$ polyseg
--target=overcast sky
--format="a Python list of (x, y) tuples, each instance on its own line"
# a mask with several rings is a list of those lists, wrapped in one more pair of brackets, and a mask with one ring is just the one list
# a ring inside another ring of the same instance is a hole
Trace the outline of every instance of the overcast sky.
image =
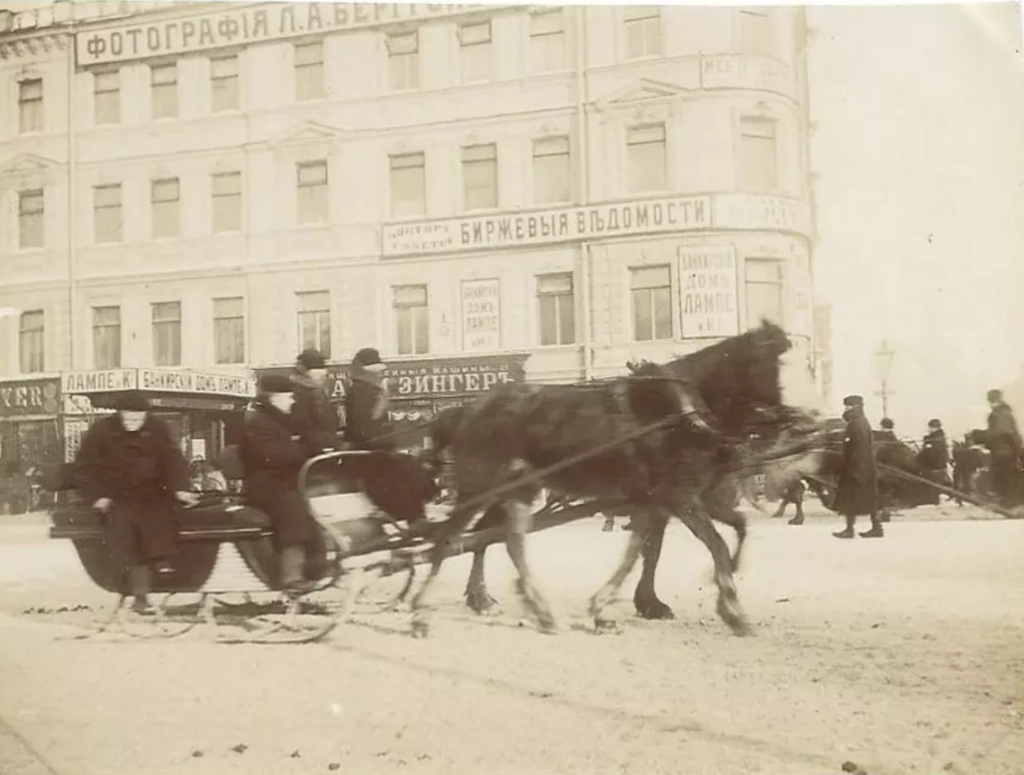
[(812, 113), (818, 125), (811, 144), (818, 181), (820, 243), (816, 255), (816, 291), (819, 302), (833, 304), (836, 403), (847, 393), (863, 393), (873, 424), (882, 418), (871, 354), (886, 333), (895, 349), (890, 410), (900, 432), (920, 436), (929, 417), (939, 416), (951, 431), (981, 422), (986, 388), (1006, 384), (1024, 373), (1024, 82), (1020, 53), (1021, 25), (1018, 6), (1006, 4), (960, 6), (810, 7), (809, 20), (819, 31), (810, 51)]

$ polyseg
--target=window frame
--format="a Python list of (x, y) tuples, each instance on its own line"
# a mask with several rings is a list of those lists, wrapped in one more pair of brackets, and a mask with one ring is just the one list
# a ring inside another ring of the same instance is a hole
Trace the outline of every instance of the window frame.
[[(23, 310), (19, 316), (18, 345), (19, 373), (24, 374), (35, 374), (45, 372), (46, 358), (45, 323), (45, 310), (41, 309)], [(29, 320), (38, 320), (38, 325), (29, 325)]]
[[(425, 355), (430, 353), (431, 338), (430, 323), (430, 297), (428, 283), (405, 283), (392, 286), (392, 307), (395, 341), (395, 352), (399, 355)], [(403, 346), (403, 314), (408, 311), (408, 321), (410, 328), (408, 335), (408, 346)], [(400, 298), (403, 292), (422, 292), (422, 300), (404, 300)]]
[[(535, 293), (537, 308), (538, 346), (545, 347), (571, 346), (577, 344), (577, 314), (575, 273), (570, 270), (560, 272), (548, 272), (535, 275)], [(544, 302), (551, 299), (554, 307), (552, 319), (555, 325), (554, 341), (546, 341)], [(543, 287), (545, 281), (554, 282), (568, 280), (568, 290), (555, 288), (550, 290)], [(572, 329), (567, 337), (562, 325), (570, 320)], [(563, 310), (563, 304), (566, 300), (570, 307), (568, 311)]]

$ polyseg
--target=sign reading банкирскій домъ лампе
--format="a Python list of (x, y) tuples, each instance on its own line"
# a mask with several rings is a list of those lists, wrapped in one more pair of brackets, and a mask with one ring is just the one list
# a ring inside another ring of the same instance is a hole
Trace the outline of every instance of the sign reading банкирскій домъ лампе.
[(179, 55), (195, 52), (288, 39), (304, 35), (329, 33), (475, 12), (504, 6), (436, 4), (319, 3), (238, 3), (235, 8), (212, 11), (184, 17), (106, 26), (98, 24), (76, 35), (76, 63), (82, 67), (137, 59)]
[(66, 395), (79, 395), (112, 393), (134, 390), (161, 393), (195, 394), (239, 398), (253, 398), (256, 394), (255, 380), (251, 378), (181, 369), (161, 368), (121, 368), (78, 372), (66, 372), (61, 375), (62, 392)]
[(666, 197), (537, 210), (510, 211), (453, 218), (386, 224), (382, 230), (382, 256), (392, 257), (539, 245), (642, 235), (724, 230), (755, 230), (787, 232), (810, 235), (810, 212), (807, 203), (787, 197), (745, 194), (711, 194), (707, 195)]

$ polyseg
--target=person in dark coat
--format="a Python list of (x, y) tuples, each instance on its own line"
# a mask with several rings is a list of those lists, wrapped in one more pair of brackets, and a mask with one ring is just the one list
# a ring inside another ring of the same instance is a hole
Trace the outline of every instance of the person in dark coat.
[(386, 366), (375, 348), (363, 348), (355, 354), (349, 369), (350, 386), (345, 397), (346, 440), (356, 448), (377, 453), (359, 462), (358, 469), (364, 493), (391, 521), (425, 521), (425, 503), (438, 492), (437, 484), (428, 474), (423, 464), (416, 457), (398, 452), (397, 433), (389, 421), (388, 400), (383, 377)]
[[(918, 459), (921, 466), (936, 483), (948, 487), (953, 484), (948, 472), (950, 457), (948, 442), (940, 420), (936, 418), (929, 421), (928, 426), (928, 432), (923, 438), (921, 451)], [(940, 499), (939, 491), (935, 491), (933, 503), (938, 504)]]
[(857, 515), (870, 515), (872, 528), (861, 535), (865, 537), (883, 537), (884, 533), (878, 513), (878, 477), (873, 448), (871, 427), (864, 414), (863, 400), (860, 396), (852, 395), (844, 398), (845, 410), (842, 417), (847, 423), (842, 450), (843, 463), (836, 497), (833, 508), (846, 519), (846, 529), (833, 535), (839, 538), (850, 539), (855, 537), (854, 529)]
[(326, 450), (336, 449), (340, 443), (338, 416), (334, 406), (330, 402), (326, 389), (327, 372), (325, 359), (319, 351), (310, 348), (303, 351), (297, 358), (295, 372), (292, 376), (295, 402), (292, 411), (292, 416), (311, 457)]
[(298, 593), (309, 591), (313, 586), (307, 581), (307, 556), (312, 560), (319, 548), (318, 535), (319, 528), (298, 489), (298, 472), (310, 455), (292, 415), (295, 400), (293, 383), (287, 376), (267, 375), (260, 380), (257, 399), (246, 412), (242, 454), (246, 475), (248, 502), (268, 515), (273, 523), (275, 548), (279, 551), (281, 587), (287, 592)]
[(987, 398), (990, 408), (984, 442), (990, 453), (990, 465), (992, 489), (1002, 505), (1009, 507), (1013, 505), (1020, 463), (1024, 454), (1021, 436), (1011, 407), (1004, 401), (1002, 391), (997, 389), (988, 390)]
[(887, 417), (880, 420), (880, 431), (876, 434), (877, 441), (887, 444), (898, 444), (898, 439), (894, 431), (894, 421)]
[(95, 509), (108, 515), (111, 547), (122, 578), (122, 584), (135, 598), (133, 608), (139, 613), (150, 612), (147, 596), (151, 583), (151, 569), (161, 576), (173, 574), (177, 548), (176, 512), (181, 504), (194, 504), (198, 497), (189, 491), (188, 462), (176, 445), (166, 423), (150, 414), (148, 400), (139, 391), (128, 391), (117, 400), (115, 415), (104, 417), (95, 422), (84, 436), (76, 456), (74, 470), (78, 488)]

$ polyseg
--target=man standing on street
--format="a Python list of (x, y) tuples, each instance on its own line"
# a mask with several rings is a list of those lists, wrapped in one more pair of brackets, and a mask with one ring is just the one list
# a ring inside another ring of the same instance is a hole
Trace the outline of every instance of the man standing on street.
[(878, 513), (878, 478), (873, 449), (871, 427), (864, 414), (862, 396), (852, 395), (844, 398), (845, 410), (842, 417), (847, 423), (842, 452), (843, 458), (842, 469), (834, 509), (846, 518), (846, 527), (843, 531), (832, 534), (837, 538), (854, 539), (856, 516), (869, 514), (872, 524), (871, 530), (860, 534), (866, 538), (884, 537), (884, 533)]
[[(948, 472), (950, 457), (947, 439), (940, 420), (936, 418), (929, 421), (928, 426), (928, 433), (923, 437), (922, 448), (919, 457), (919, 462), (933, 481), (948, 488), (953, 485)], [(939, 491), (934, 492), (934, 504), (938, 504), (940, 496)]]
[(985, 436), (985, 444), (989, 450), (991, 458), (990, 466), (992, 481), (992, 487), (1001, 505), (1008, 507), (1013, 506), (1019, 462), (1023, 453), (1021, 436), (1012, 409), (1003, 399), (1002, 391), (997, 389), (988, 390), (987, 398), (991, 409), (988, 419), (988, 427)]

